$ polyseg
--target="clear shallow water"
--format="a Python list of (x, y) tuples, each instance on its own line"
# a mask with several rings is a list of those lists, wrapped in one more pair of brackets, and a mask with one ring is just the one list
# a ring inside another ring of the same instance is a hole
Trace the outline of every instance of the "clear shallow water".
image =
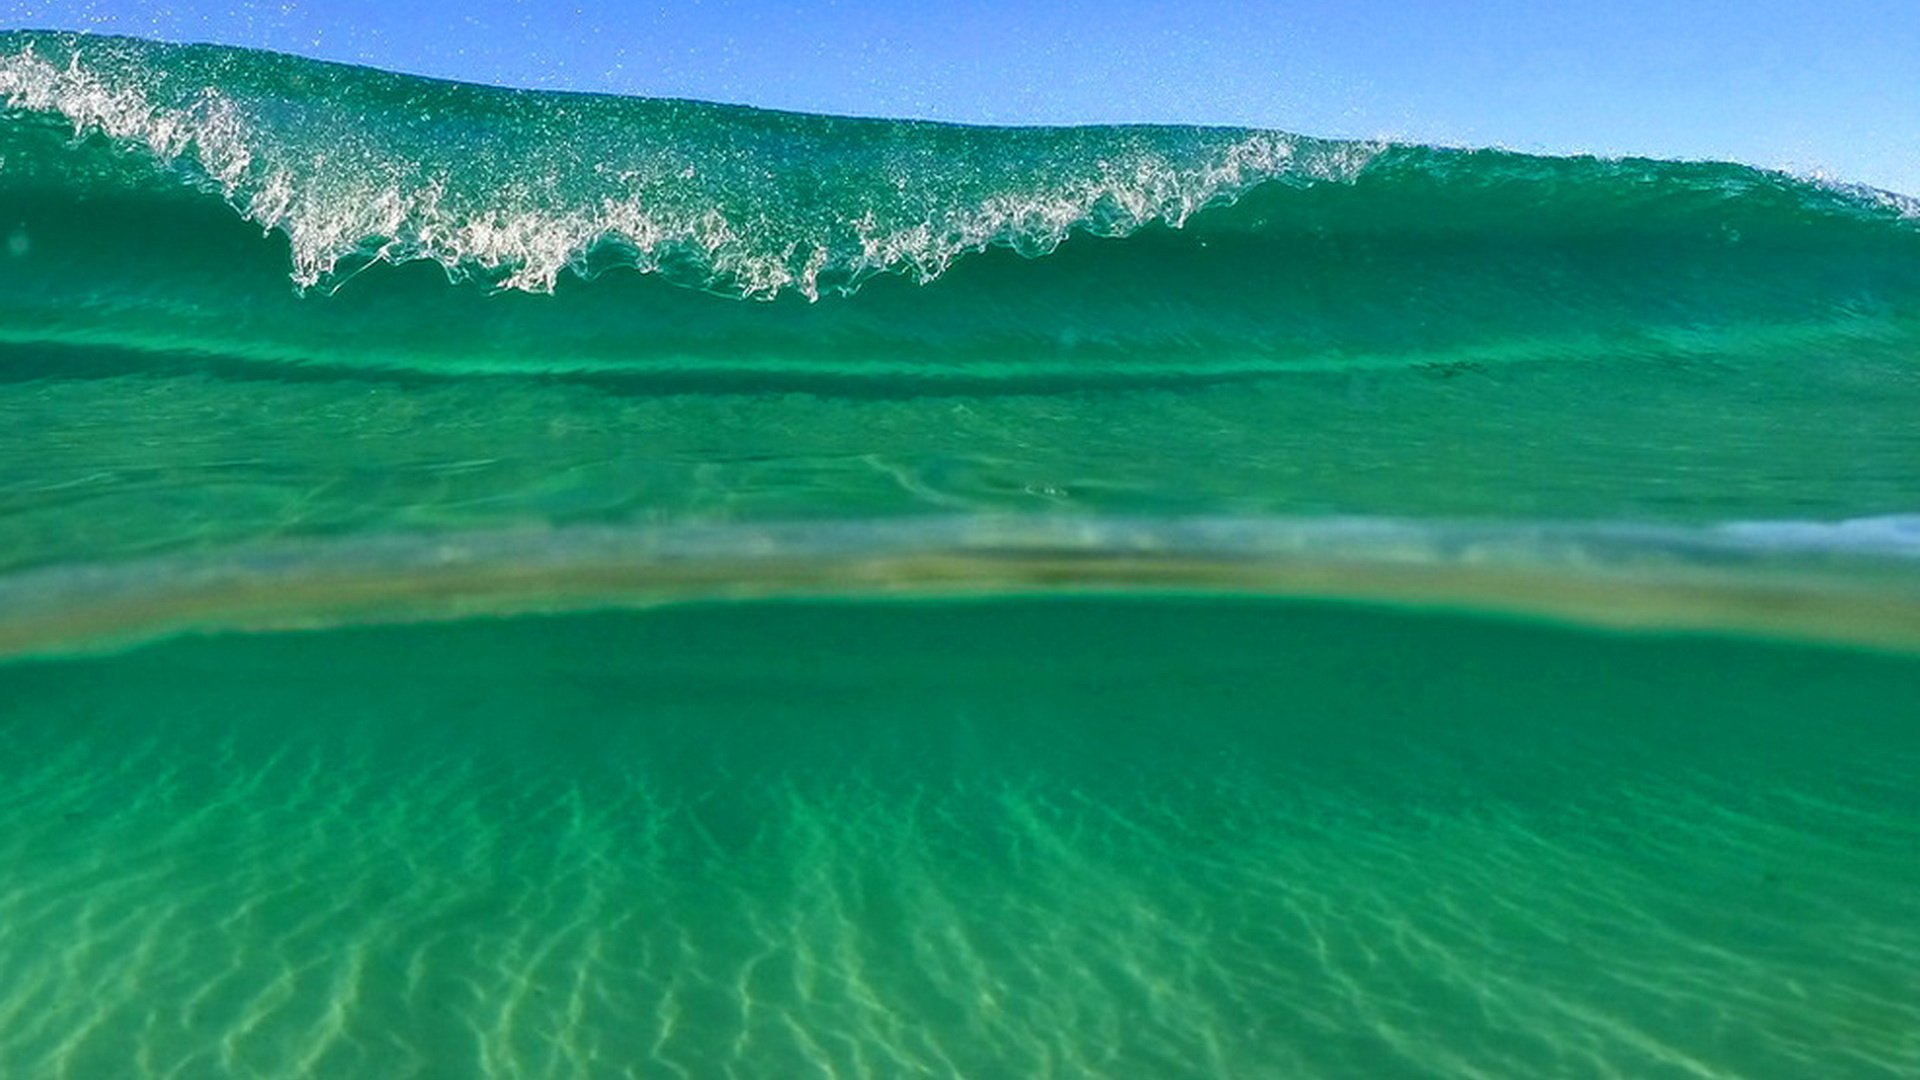
[(1560, 159), (1198, 128), (985, 129), (470, 87), (244, 51), (53, 34), (0, 34), (0, 1076), (1903, 1076), (1920, 1072), (1920, 514), (1920, 208), (1909, 198), (1716, 163)]
[(0, 1062), (11, 1075), (280, 1075), (1897, 1076), (1920, 1064), (1920, 802), (1915, 659), (1689, 638), (1607, 636), (1462, 617), (1253, 602), (1084, 600), (947, 604), (743, 604), (601, 616), (179, 641), (110, 658), (19, 663), (0, 670), (5, 813), (0, 890)]

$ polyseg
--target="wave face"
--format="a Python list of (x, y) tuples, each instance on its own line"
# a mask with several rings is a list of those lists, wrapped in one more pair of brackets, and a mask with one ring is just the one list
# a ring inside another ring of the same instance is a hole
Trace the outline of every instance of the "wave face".
[[(1802, 347), (1809, 336), (1914, 340), (1920, 259), (1915, 203), (1880, 192), (1838, 189), (1732, 165), (1574, 159), (1317, 140), (1275, 132), (1169, 127), (1002, 129), (796, 115), (699, 103), (526, 92), (454, 84), (238, 50), (40, 34), (0, 36), (0, 95), (10, 105), (1, 152), (13, 251), (0, 331), (9, 338), (359, 367), (794, 376), (800, 379), (1221, 377), (1279, 370), (1626, 351), (1673, 355)], [(561, 294), (534, 304), (489, 296), (497, 291)], [(444, 313), (428, 327), (416, 314), (427, 303)], [(805, 303), (855, 292), (853, 302)]]
[[(1850, 521), (1909, 520), (1920, 400), (1920, 213), (1911, 199), (1727, 164), (1569, 158), (1314, 139), (1272, 131), (1175, 127), (996, 128), (798, 115), (703, 103), (499, 90), (233, 49), (45, 33), (0, 34), (0, 399), (4, 404), (0, 568), (65, 582), (132, 558), (158, 578), (269, 564), (297, 578), (439, 537), (531, 530), (634, 530), (620, 552), (716, 523), (853, 522), (840, 550), (770, 577), (818, 583), (900, 543), (859, 523), (934, 515), (945, 537), (970, 535), (968, 521), (1013, 519), (1000, 542), (960, 553), (977, 570), (1010, 552), (1028, 571), (980, 571), (982, 582), (1125, 581), (1109, 567), (1087, 574), (1088, 537), (1149, 536), (1190, 584), (1276, 580), (1232, 571), (1180, 521), (1240, 521), (1264, 536), (1320, 536), (1319, 518), (1422, 527), (1423, 566), (1472, 562), (1504, 528), (1494, 561), (1539, 564), (1541, 526), (1612, 538), (1623, 528), (1718, 530), (1757, 521), (1839, 538)], [(600, 554), (544, 573), (590, 604)], [(912, 547), (914, 574), (952, 553), (945, 541)], [(485, 596), (523, 564), (489, 559)], [(37, 611), (65, 601), (32, 583), (19, 586)], [(1586, 565), (1546, 552), (1557, 576)], [(724, 593), (725, 566), (701, 578)]]

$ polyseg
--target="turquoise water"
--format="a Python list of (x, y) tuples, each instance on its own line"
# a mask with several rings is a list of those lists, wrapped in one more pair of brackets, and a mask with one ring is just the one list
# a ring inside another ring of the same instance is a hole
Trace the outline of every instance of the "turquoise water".
[(18, 664), (0, 673), (6, 701), (2, 1060), (18, 1075), (475, 1075), (1897, 1076), (1920, 1063), (1920, 798), (1912, 715), (1890, 708), (1916, 686), (1914, 659), (1703, 639), (1599, 635), (1482, 619), (1267, 602), (1085, 600), (944, 604), (778, 604), (677, 607), (651, 613), (178, 641), (109, 659)]
[(1548, 158), (1207, 127), (973, 128), (467, 86), (237, 50), (22, 32), (0, 35), (0, 979), (0, 1076), (1347, 1076), (1896, 1077), (1920, 1072), (1920, 434), (1920, 205), (1908, 197), (1718, 163)]

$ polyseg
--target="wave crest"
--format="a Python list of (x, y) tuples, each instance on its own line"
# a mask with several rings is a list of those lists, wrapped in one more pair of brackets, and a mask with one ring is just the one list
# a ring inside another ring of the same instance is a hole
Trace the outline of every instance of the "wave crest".
[(616, 264), (747, 297), (847, 292), (875, 273), (896, 272), (931, 281), (962, 255), (998, 245), (1043, 255), (1075, 231), (1119, 236), (1156, 221), (1180, 226), (1193, 213), (1270, 180), (1299, 184), (1352, 178), (1382, 147), (1260, 131), (1180, 128), (995, 129), (798, 115), (688, 102), (516, 91), (454, 84), (240, 50), (71, 35), (0, 35), (0, 94), (11, 108), (64, 118), (79, 139), (98, 134), (212, 185), (247, 218), (290, 239), (294, 281), (304, 288), (342, 278), (372, 261), (434, 260), (455, 277), (475, 276), (509, 289), (550, 292), (564, 271), (588, 276)]

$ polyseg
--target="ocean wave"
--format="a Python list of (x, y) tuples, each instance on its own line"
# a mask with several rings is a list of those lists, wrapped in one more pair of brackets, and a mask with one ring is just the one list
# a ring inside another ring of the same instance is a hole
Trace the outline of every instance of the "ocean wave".
[(683, 101), (521, 91), (443, 82), (247, 50), (59, 34), (11, 33), (0, 35), (0, 339), (16, 370), (92, 359), (121, 370), (204, 361), (221, 370), (567, 375), (628, 379), (650, 388), (1035, 390), (1261, 379), (1280, 372), (1420, 368), (1445, 376), (1532, 361), (1766, 362), (1835, 355), (1902, 363), (1920, 338), (1920, 220), (1900, 197), (1730, 164), (1531, 156), (1503, 151), (1324, 141), (1279, 132), (1189, 127), (990, 128), (793, 114)]
[(997, 246), (1042, 256), (1077, 232), (1113, 238), (1158, 224), (1178, 227), (1255, 191), (1367, 186), (1341, 221), (1295, 220), (1284, 206), (1241, 215), (1229, 229), (1270, 218), (1304, 231), (1528, 229), (1710, 234), (1725, 241), (1843, 219), (1911, 233), (1916, 203), (1898, 195), (1729, 165), (1531, 157), (1519, 154), (1324, 140), (1275, 131), (1164, 126), (1001, 128), (804, 115), (686, 101), (524, 91), (452, 83), (246, 50), (67, 34), (0, 33), (0, 94), (13, 114), (9, 126), (52, 121), (69, 134), (64, 146), (15, 146), (0, 174), (33, 170), (32, 156), (92, 154), (88, 174), (127, 173), (129, 153), (171, 180), (216, 193), (249, 221), (286, 236), (296, 285), (334, 287), (373, 263), (424, 260), (499, 288), (549, 293), (562, 276), (629, 267), (718, 293), (757, 298), (845, 294), (879, 273), (931, 282), (962, 256)]
[(70, 35), (15, 34), (0, 39), (0, 93), (13, 109), (62, 117), (79, 140), (96, 133), (210, 184), (250, 220), (289, 236), (296, 283), (320, 285), (346, 265), (423, 259), (506, 288), (550, 292), (560, 274), (623, 265), (751, 297), (848, 291), (874, 273), (899, 272), (930, 281), (961, 255), (1001, 244), (1032, 255), (1048, 252), (1074, 231), (1119, 236), (1150, 222), (1182, 223), (1196, 211), (1267, 181), (1311, 182), (1352, 177), (1380, 149), (1372, 144), (1327, 142), (1273, 132), (1162, 128), (1011, 131), (796, 115), (688, 102), (537, 93), (444, 83), (260, 53)]

